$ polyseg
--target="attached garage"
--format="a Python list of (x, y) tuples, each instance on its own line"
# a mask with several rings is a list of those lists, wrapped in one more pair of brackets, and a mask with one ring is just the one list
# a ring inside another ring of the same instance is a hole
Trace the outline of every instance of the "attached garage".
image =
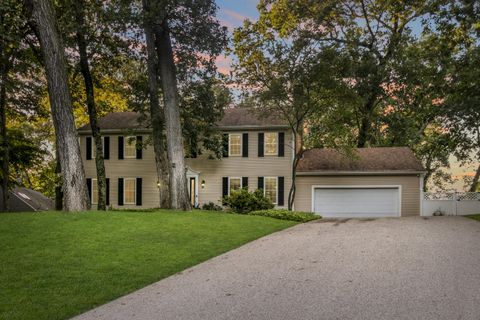
[(421, 193), (424, 170), (420, 162), (409, 148), (365, 148), (355, 150), (353, 155), (348, 156), (334, 150), (326, 149), (315, 149), (306, 151), (297, 169), (295, 210), (315, 212), (325, 217), (336, 218), (362, 218), (395, 217), (415, 215), (420, 215), (421, 205)]

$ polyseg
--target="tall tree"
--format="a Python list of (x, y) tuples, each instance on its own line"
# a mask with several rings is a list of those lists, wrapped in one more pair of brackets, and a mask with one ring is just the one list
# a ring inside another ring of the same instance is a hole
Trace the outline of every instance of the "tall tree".
[(95, 102), (94, 87), (92, 76), (90, 69), (87, 48), (85, 15), (84, 0), (74, 0), (72, 3), (74, 10), (77, 44), (80, 58), (79, 60), (80, 70), (84, 79), (85, 90), (86, 94), (86, 101), (90, 125), (94, 141), (95, 149), (95, 160), (97, 176), (98, 190), (98, 210), (106, 210), (106, 177), (104, 160), (102, 139), (98, 122), (97, 110)]
[(45, 65), (52, 116), (62, 170), (62, 176), (64, 192), (64, 210), (69, 211), (80, 211), (89, 209), (88, 194), (84, 170), (73, 115), (71, 98), (68, 86), (63, 44), (58, 31), (54, 10), (50, 0), (25, 0), (26, 5), (29, 10), (38, 29), (41, 48)]

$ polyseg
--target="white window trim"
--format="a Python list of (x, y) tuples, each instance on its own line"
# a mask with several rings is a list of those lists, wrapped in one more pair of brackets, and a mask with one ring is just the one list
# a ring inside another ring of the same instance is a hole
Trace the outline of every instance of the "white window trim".
[[(92, 159), (95, 159), (96, 157), (95, 150), (96, 152), (96, 146), (95, 139), (92, 135), (91, 140), (92, 138), (91, 149)], [(104, 136), (101, 136), (102, 148), (102, 152), (104, 152)]]
[[(96, 178), (92, 178), (91, 181), (91, 203), (92, 205), (96, 205), (98, 204), (98, 180)], [(93, 188), (94, 184), (97, 184), (97, 201), (95, 202), (94, 202), (93, 198), (94, 200), (94, 193)]]
[[(266, 132), (264, 134), (264, 156), (278, 156), (279, 144), (279, 132)], [(274, 134), (276, 133), (277, 137), (276, 149), (275, 153), (267, 153), (267, 148), (266, 135), (269, 134)]]
[[(122, 178), (124, 179), (123, 190), (123, 195), (124, 205), (134, 205), (136, 204), (137, 194), (137, 188), (136, 184), (137, 180), (136, 178)], [(134, 180), (134, 201), (132, 202), (127, 202), (126, 199), (125, 195), (125, 191), (126, 181), (129, 180)]]
[(276, 181), (276, 197), (275, 202), (272, 203), (275, 205), (279, 204), (278, 203), (278, 177), (271, 176), (269, 177), (264, 177), (263, 186), (263, 190), (265, 198), (266, 196), (266, 187), (265, 189), (266, 184), (266, 180), (269, 179), (275, 179)]
[[(228, 151), (229, 157), (238, 157), (242, 156), (243, 140), (243, 134), (241, 133), (229, 133), (228, 136), (229, 136), (228, 147)], [(239, 135), (240, 137), (240, 150), (239, 154), (231, 154), (231, 136), (234, 135)]]
[(240, 189), (244, 188), (243, 187), (243, 181), (242, 177), (228, 177), (228, 195), (230, 195), (230, 180), (233, 179), (239, 179), (240, 181)]
[(136, 150), (137, 138), (136, 136), (125, 136), (124, 139), (124, 147), (123, 145), (124, 151), (124, 158), (127, 159), (136, 159), (136, 152), (135, 153), (133, 156), (127, 156), (126, 151), (126, 147), (128, 143), (128, 141), (132, 139), (132, 140), (136, 142), (134, 143), (135, 149)]

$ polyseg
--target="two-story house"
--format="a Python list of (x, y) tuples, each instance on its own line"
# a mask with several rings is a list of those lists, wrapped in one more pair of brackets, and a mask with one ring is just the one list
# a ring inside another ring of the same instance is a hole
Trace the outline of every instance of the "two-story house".
[[(325, 149), (315, 149), (306, 151), (297, 168), (295, 210), (317, 212), (323, 216), (340, 217), (368, 217), (414, 215), (420, 214), (420, 195), (423, 167), (408, 148), (368, 148), (356, 150), (357, 156), (349, 158), (337, 151)], [(208, 153), (186, 159), (188, 188), (192, 205), (197, 206), (211, 202), (220, 204), (222, 197), (239, 188), (247, 188), (251, 191), (262, 189), (266, 196), (279, 208), (286, 207), (288, 195), (292, 182), (293, 140), (288, 125), (278, 118), (261, 118), (242, 108), (227, 109), (223, 119), (216, 125), (225, 136), (224, 154), (220, 159), (209, 157)], [(150, 208), (159, 206), (158, 185), (153, 147), (149, 142), (151, 129), (139, 120), (141, 115), (133, 112), (110, 113), (98, 121), (102, 133), (107, 180), (107, 202), (111, 207), (132, 208)], [(97, 197), (95, 157), (90, 128), (87, 124), (78, 130), (91, 201), (95, 206)], [(143, 148), (136, 147), (143, 141)]]

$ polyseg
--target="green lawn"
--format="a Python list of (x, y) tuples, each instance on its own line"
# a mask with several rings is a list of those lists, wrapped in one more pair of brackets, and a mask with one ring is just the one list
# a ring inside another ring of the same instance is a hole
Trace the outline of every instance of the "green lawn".
[(0, 214), (0, 319), (65, 319), (121, 296), (260, 237), (296, 224), (292, 222), (262, 217), (197, 211), (186, 213), (170, 211), (150, 212), (92, 212), (72, 214), (51, 212), (47, 213), (16, 213)]
[(466, 217), (468, 217), (473, 219), (476, 220), (480, 221), (480, 214), (475, 214), (477, 215), (470, 215)]

